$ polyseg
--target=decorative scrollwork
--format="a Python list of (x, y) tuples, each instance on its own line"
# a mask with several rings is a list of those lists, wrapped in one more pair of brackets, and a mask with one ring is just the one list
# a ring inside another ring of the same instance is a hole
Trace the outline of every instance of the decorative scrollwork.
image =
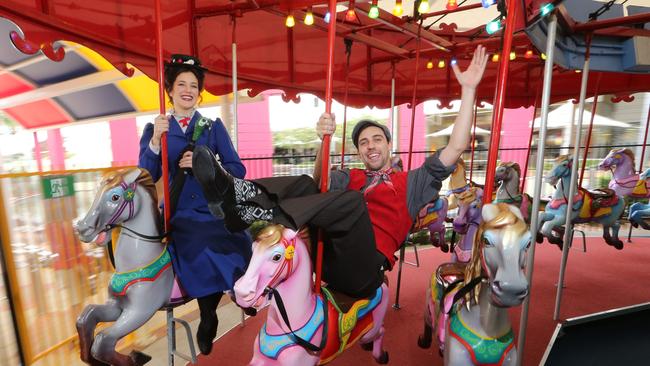
[(615, 96), (611, 97), (611, 101), (614, 103), (625, 102), (629, 103), (633, 101), (634, 101), (635, 97), (633, 95), (627, 94), (616, 94)]
[(51, 60), (57, 62), (62, 61), (65, 55), (65, 51), (64, 47), (60, 46), (55, 47), (52, 42), (44, 43), (38, 43), (30, 41), (25, 38), (15, 31), (10, 31), (10, 38), (15, 47), (20, 51), (26, 54), (32, 55), (38, 52), (39, 50), (43, 52), (43, 54)]

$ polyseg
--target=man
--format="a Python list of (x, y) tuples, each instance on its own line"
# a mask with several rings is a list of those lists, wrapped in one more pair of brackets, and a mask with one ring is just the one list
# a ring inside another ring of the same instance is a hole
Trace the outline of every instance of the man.
[[(392, 172), (390, 151), (392, 147), (391, 134), (385, 126), (369, 120), (360, 121), (353, 130), (352, 139), (366, 169), (346, 169), (332, 172), (328, 192), (319, 193), (317, 183), (320, 179), (321, 155), (316, 158), (314, 179), (307, 176), (266, 178), (253, 181), (247, 181), (231, 177), (207, 149), (194, 150), (193, 161), (194, 174), (200, 183), (214, 215), (225, 218), (227, 228), (240, 231), (256, 220), (265, 220), (279, 223), (296, 230), (305, 225), (321, 230), (324, 234), (323, 279), (333, 289), (353, 297), (371, 296), (383, 280), (383, 270), (392, 268), (395, 261), (394, 254), (405, 238), (420, 208), (438, 196), (442, 181), (453, 171), (456, 162), (469, 143), (473, 108), (477, 88), (488, 60), (484, 47), (478, 46), (467, 70), (463, 73), (456, 64), (452, 64), (453, 71), (462, 88), (461, 106), (447, 147), (428, 157), (422, 166), (409, 172)], [(335, 133), (334, 117), (324, 113), (318, 121), (316, 131), (321, 138)]]

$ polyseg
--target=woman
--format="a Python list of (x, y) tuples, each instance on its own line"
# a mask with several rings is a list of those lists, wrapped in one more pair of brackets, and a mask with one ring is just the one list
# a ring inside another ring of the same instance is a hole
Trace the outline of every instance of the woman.
[(209, 212), (206, 200), (197, 182), (191, 173), (192, 163), (192, 150), (195, 145), (204, 145), (219, 157), (225, 169), (234, 176), (244, 178), (245, 170), (221, 120), (212, 121), (200, 115), (196, 109), (204, 83), (204, 73), (197, 58), (183, 55), (172, 55), (171, 62), (165, 65), (165, 89), (173, 106), (169, 116), (158, 115), (154, 122), (146, 125), (140, 143), (139, 166), (148, 170), (156, 182), (162, 175), (160, 147), (162, 134), (167, 132), (169, 174), (172, 194), (171, 235), (172, 240), (168, 248), (171, 255), (175, 272), (187, 294), (197, 299), (200, 311), (200, 322), (197, 333), (197, 343), (202, 354), (210, 354), (219, 321), (215, 311), (224, 291), (232, 289), (235, 281), (244, 273), (251, 256), (251, 239), (245, 232), (231, 233), (225, 229), (223, 220), (215, 219)]

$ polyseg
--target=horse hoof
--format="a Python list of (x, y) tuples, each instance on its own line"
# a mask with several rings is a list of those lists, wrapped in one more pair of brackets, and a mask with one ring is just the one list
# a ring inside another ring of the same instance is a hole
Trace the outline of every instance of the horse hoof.
[(383, 351), (381, 355), (376, 361), (377, 363), (382, 364), (387, 364), (389, 361), (389, 355), (387, 351)]
[(372, 351), (373, 347), (373, 342), (369, 342), (367, 343), (360, 343), (361, 348), (365, 351)]
[(622, 250), (624, 246), (624, 243), (622, 241), (618, 240), (614, 241), (613, 242), (613, 246), (618, 250)]
[(134, 364), (135, 365), (139, 366), (144, 365), (149, 362), (152, 358), (152, 357), (148, 355), (138, 351), (132, 351), (129, 355)]
[(634, 228), (638, 228), (639, 226), (640, 225), (636, 222), (633, 222), (631, 223)]
[(107, 363), (105, 363), (96, 359), (91, 357), (87, 362), (90, 366), (111, 366)]
[(543, 243), (544, 239), (544, 236), (540, 233), (538, 232), (536, 236), (536, 242), (539, 244)]
[(443, 253), (448, 253), (450, 249), (449, 245), (447, 245), (446, 243), (442, 245), (441, 244), (440, 248)]
[(428, 349), (431, 345), (432, 341), (430, 337), (427, 339), (428, 338), (423, 335), (421, 335), (418, 337), (418, 341), (417, 343), (420, 348), (424, 349)]

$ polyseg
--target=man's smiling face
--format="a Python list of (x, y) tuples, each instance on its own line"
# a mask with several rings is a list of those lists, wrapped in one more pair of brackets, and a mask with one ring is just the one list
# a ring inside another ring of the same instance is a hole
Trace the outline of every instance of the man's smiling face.
[(392, 144), (388, 142), (383, 130), (380, 127), (370, 126), (362, 130), (359, 135), (358, 142), (358, 149), (359, 157), (367, 169), (374, 171), (382, 170), (390, 167), (390, 151), (392, 147)]

